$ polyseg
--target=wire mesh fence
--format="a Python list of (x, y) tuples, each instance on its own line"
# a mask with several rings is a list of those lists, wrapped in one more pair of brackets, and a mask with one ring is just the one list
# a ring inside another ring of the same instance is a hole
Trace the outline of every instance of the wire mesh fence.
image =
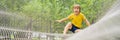
[(48, 33), (42, 33), (38, 32), (28, 31), (24, 30), (12, 29), (1, 27), (0, 28), (0, 39), (3, 40), (63, 40), (71, 35), (64, 35), (60, 34)]
[[(67, 36), (60, 34), (48, 33), (37, 32), (33, 32), (34, 29), (32, 29), (33, 25), (32, 22), (33, 24), (33, 20), (29, 18), (22, 16), (23, 17), (19, 16), (15, 16), (17, 15), (15, 14), (12, 15), (7, 13), (3, 11), (0, 11), (0, 17), (1, 15), (0, 20), (1, 18), (0, 23), (0, 40), (65, 40), (63, 39), (67, 38)], [(52, 24), (47, 20), (42, 19), (44, 20), (42, 21), (47, 21), (49, 22), (45, 23), (50, 25), (45, 25), (44, 24), (39, 26), (40, 28), (39, 28), (41, 32), (41, 29), (45, 32), (46, 32), (50, 31), (50, 27), (49, 29), (50, 26)], [(40, 21), (42, 22), (41, 19)], [(48, 26), (49, 26), (48, 28), (47, 26)]]

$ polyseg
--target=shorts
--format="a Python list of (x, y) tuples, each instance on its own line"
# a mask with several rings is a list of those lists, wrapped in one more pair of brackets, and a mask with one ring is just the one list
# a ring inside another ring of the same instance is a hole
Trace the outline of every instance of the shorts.
[(74, 34), (75, 32), (75, 30), (79, 29), (81, 29), (72, 24), (72, 28), (70, 29), (69, 30), (73, 32)]

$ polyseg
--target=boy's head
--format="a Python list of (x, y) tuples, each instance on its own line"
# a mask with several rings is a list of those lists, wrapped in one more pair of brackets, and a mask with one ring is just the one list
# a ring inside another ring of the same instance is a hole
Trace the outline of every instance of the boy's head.
[(73, 7), (73, 11), (76, 15), (80, 13), (81, 11), (80, 5), (79, 4), (75, 4)]

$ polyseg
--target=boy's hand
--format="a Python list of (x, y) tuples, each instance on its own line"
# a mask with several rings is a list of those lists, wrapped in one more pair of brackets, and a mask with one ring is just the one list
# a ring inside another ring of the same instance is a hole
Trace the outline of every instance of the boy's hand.
[(61, 20), (55, 20), (60, 23), (63, 21)]

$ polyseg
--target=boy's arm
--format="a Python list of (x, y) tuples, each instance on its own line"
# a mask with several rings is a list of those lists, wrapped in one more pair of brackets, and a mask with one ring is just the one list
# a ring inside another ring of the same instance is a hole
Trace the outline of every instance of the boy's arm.
[(64, 18), (60, 20), (56, 20), (57, 22), (61, 22), (60, 23), (65, 21), (69, 19), (67, 16), (66, 18)]
[(87, 26), (90, 26), (90, 22), (86, 19), (85, 18), (85, 22)]
[(83, 19), (88, 27), (89, 25), (90, 27), (90, 23), (84, 15), (83, 14)]

